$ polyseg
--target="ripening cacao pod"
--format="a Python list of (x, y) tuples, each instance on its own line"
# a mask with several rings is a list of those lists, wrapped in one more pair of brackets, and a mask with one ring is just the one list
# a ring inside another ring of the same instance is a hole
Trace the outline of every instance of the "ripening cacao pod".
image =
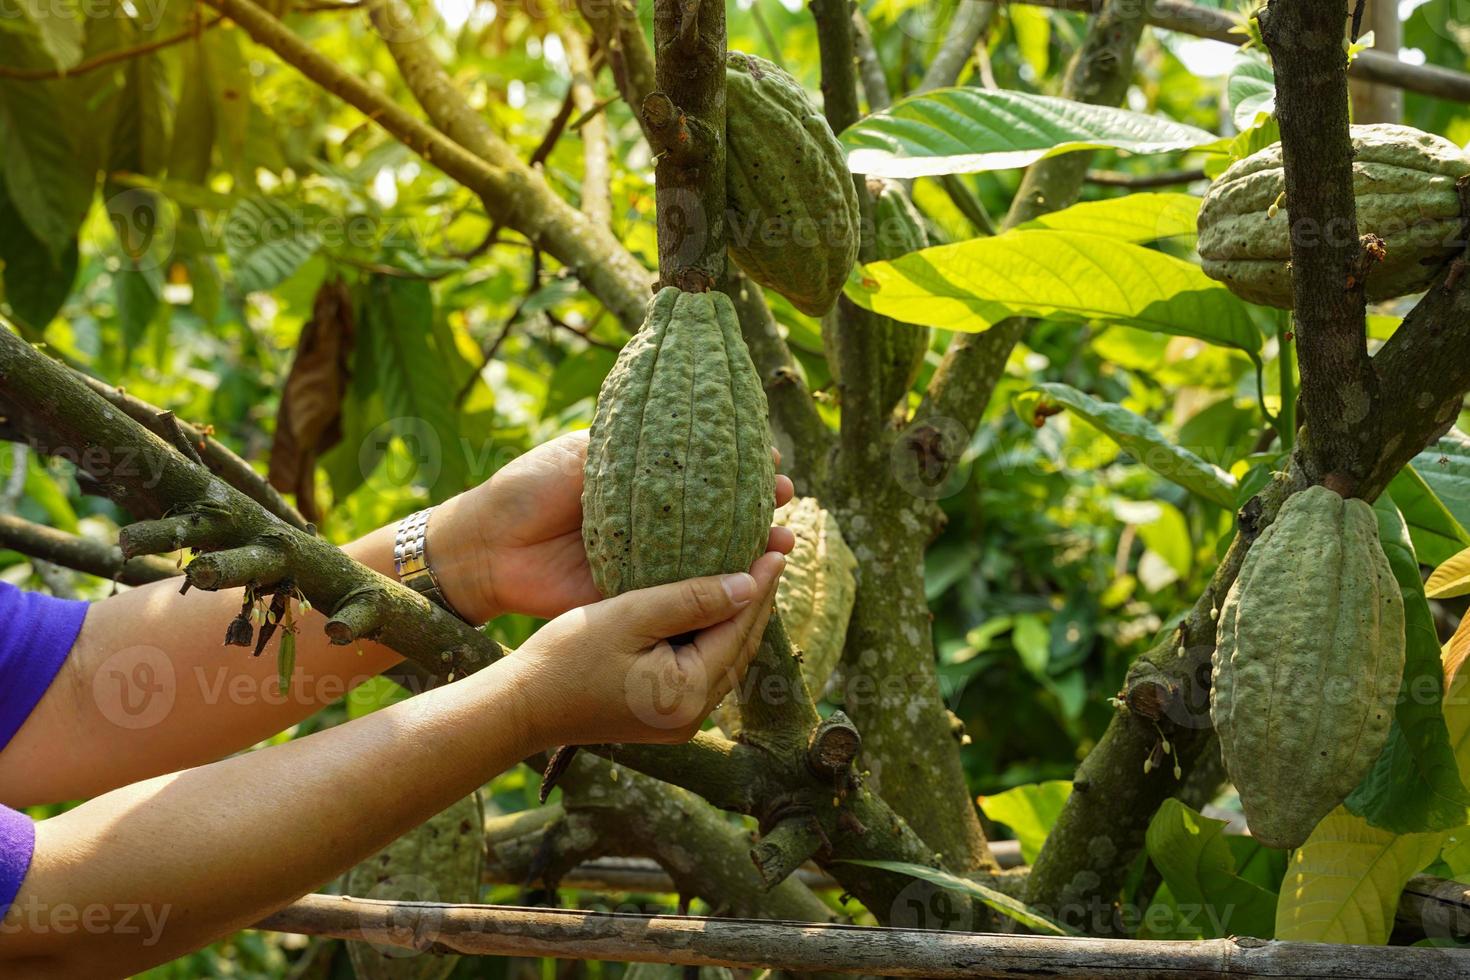
[[(835, 516), (819, 505), (815, 498), (798, 497), (775, 511), (774, 524), (792, 529), (796, 541), (777, 589), (776, 605), (791, 642), (802, 653), (801, 671), (811, 696), (820, 698), (841, 656), (856, 593), (856, 559), (843, 538)], [(738, 698), (732, 692), (711, 716), (713, 721), (730, 736), (740, 731)]]
[[(1375, 234), (1385, 242), (1385, 256), (1369, 273), (1366, 286), (1368, 300), (1377, 302), (1419, 291), (1430, 285), (1441, 265), (1461, 252), (1461, 207), (1455, 182), (1470, 173), (1470, 156), (1447, 139), (1405, 126), (1383, 124), (1352, 127), (1353, 182), (1360, 235)], [(1285, 309), (1293, 307), (1290, 258), (1289, 200), (1284, 200), (1285, 180), (1280, 142), (1233, 164), (1209, 188), (1200, 211), (1198, 249), (1205, 272), (1246, 300)]]
[[(477, 792), (466, 797), (389, 844), (387, 848), (350, 869), (343, 879), (343, 893), (363, 898), (436, 903), (471, 903), (478, 900), (485, 859), (483, 806)], [(440, 955), (396, 947), (379, 947), (367, 942), (349, 941), (346, 945), (356, 976), (362, 980), (444, 980), (454, 969), (459, 959), (458, 955)]]
[(1291, 497), (1248, 553), (1220, 611), (1212, 677), (1211, 712), (1226, 768), (1238, 790), (1252, 835), (1269, 847), (1292, 848), (1304, 842), (1316, 824), (1353, 791), (1375, 762), (1388, 737), (1405, 660), (1405, 619), (1402, 597), (1379, 540), (1374, 510), (1361, 500), (1348, 500), (1318, 485)]
[(859, 202), (842, 148), (824, 118), (795, 79), (766, 59), (733, 51), (727, 54), (726, 158), (729, 253), (739, 267), (755, 281), (780, 293), (803, 313), (819, 317), (833, 306), (857, 257), (860, 240)]
[[(882, 374), (882, 388), (879, 394), (880, 405), (886, 410), (903, 403), (915, 381), (929, 347), (931, 329), (872, 314), (868, 328), (874, 332), (880, 345), (880, 367)], [(890, 260), (927, 247), (929, 243), (924, 220), (899, 182), (870, 177), (867, 188), (874, 201), (874, 249), (878, 260)], [(829, 366), (835, 381), (841, 382), (840, 372), (842, 332), (834, 314), (823, 318), (824, 345), (829, 354)]]
[(601, 389), (592, 426), (585, 469), (583, 537), (594, 582), (605, 596), (694, 577), (746, 570), (766, 549), (774, 505), (774, 472), (765, 393), (741, 335), (734, 307), (728, 297), (719, 292), (687, 293), (673, 287), (662, 289), (651, 302), (645, 324), (623, 349)]

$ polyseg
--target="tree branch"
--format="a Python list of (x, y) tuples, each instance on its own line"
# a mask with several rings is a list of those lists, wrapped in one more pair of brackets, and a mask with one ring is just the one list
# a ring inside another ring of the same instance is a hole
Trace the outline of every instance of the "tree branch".
[(792, 479), (799, 495), (818, 496), (827, 482), (829, 458), (835, 441), (834, 435), (821, 416), (791, 351), (782, 336), (762, 293), (731, 263), (723, 289), (732, 299), (741, 323), (743, 337), (766, 391), (774, 441), (782, 456), (782, 468)]
[[(112, 498), (171, 516), (124, 527), (120, 544), (124, 556), (143, 554), (139, 548), (193, 546), (197, 551), (261, 547), (285, 563), (291, 581), (319, 610), (334, 611), (348, 601), (372, 600), (383, 613), (379, 640), (438, 675), (462, 676), (502, 656), (500, 645), (407, 588), (357, 563), (333, 545), (283, 522), (250, 498), (184, 458), (177, 450), (89, 389), (67, 368), (42, 354), (7, 329), (0, 331), (0, 403), (25, 406), (20, 422), (39, 443), (67, 447), (78, 464)], [(191, 579), (201, 589), (208, 584)]]
[(8, 548), (26, 556), (129, 585), (139, 585), (181, 575), (180, 570), (167, 560), (150, 557), (136, 558), (125, 561), (119, 548), (77, 536), (10, 515), (0, 514), (0, 548)]
[[(453, 138), (418, 119), (378, 90), (318, 52), (251, 0), (204, 0), (240, 25), (250, 36), (320, 86), (354, 106), (411, 149), (481, 197), (492, 220), (521, 232), (574, 271), (591, 292), (631, 329), (641, 322), (646, 308), (648, 274), (604, 228), (597, 227), (555, 194), (540, 176), (530, 172), (466, 105), (463, 112), (454, 108), (460, 100), (420, 36), (392, 26), (408, 21), (387, 19), (383, 33), (408, 82), (432, 116), (437, 110), (457, 124)], [(375, 20), (392, 16), (382, 2), (372, 9)], [(472, 145), (475, 134), (482, 138), (480, 146)]]
[(980, 0), (962, 0), (955, 8), (942, 43), (915, 92), (919, 93), (955, 85), (969, 60), (974, 56), (976, 48), (987, 31), (994, 16), (995, 4)]
[[(1415, 65), (1398, 59), (1395, 55), (1370, 49), (1359, 53), (1348, 72), (1351, 77), (1453, 101), (1470, 103), (1470, 74), (1433, 65)], [(1156, 27), (1194, 36), (1207, 38), (1238, 46), (1246, 43), (1247, 37), (1240, 29), (1239, 19), (1227, 11), (1174, 0), (1152, 0), (1143, 7), (1147, 21)], [(1095, 7), (1095, 0), (1012, 0), (1018, 2), (1064, 10), (1091, 12)]]
[(643, 98), (640, 111), (656, 155), (656, 191), (660, 284), (694, 292), (707, 291), (723, 281), (726, 267), (725, 86), (725, 12), (722, 0), (655, 0), (654, 19), (656, 91)]
[(596, 76), (585, 39), (579, 32), (568, 28), (561, 32), (572, 76), (570, 91), (572, 103), (584, 121), (578, 131), (583, 144), (583, 175), (581, 187), (581, 210), (595, 226), (611, 228), (612, 212), (607, 124), (605, 116), (592, 112), (597, 102), (594, 84)]
[(1305, 422), (1311, 434), (1308, 476), (1315, 482), (1331, 472), (1345, 473), (1354, 485), (1376, 460), (1377, 379), (1369, 362), (1365, 324), (1366, 282), (1374, 260), (1359, 238), (1354, 191), (1344, 42), (1346, 11), (1339, 4), (1274, 0), (1259, 15), (1262, 35), (1273, 56), (1290, 228), (1293, 296)]
[(636, 7), (631, 0), (578, 0), (578, 6), (598, 43), (598, 48), (605, 53), (617, 87), (627, 105), (633, 109), (636, 117), (644, 99), (657, 88), (653, 55), (639, 21)]

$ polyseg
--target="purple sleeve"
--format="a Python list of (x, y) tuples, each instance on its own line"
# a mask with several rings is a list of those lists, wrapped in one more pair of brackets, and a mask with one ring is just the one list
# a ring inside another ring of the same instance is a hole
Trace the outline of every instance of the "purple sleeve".
[(43, 594), (22, 591), (7, 583), (0, 582), (0, 751), (4, 748), (28, 717), (55, 677), (77, 637), (88, 606), (85, 602), (59, 599)]
[[(53, 681), (79, 633), (88, 606), (85, 602), (62, 600), (42, 594), (25, 592), (0, 581), (0, 752), (9, 743)], [(8, 910), (29, 868), (34, 846), (34, 824), (26, 815), (0, 805), (0, 916)]]
[(34, 846), (35, 829), (30, 817), (0, 804), (0, 916), (4, 916), (9, 910), (29, 868)]

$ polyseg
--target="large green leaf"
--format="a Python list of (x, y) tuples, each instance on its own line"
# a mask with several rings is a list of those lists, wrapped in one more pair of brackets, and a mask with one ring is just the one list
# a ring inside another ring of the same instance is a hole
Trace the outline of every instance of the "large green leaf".
[(1445, 837), (1443, 832), (1399, 835), (1374, 827), (1340, 807), (1319, 823), (1305, 843), (1294, 852), (1281, 889), (1276, 918), (1276, 939), (1293, 941), (1380, 945), (1387, 942), (1403, 885), (1435, 858)]
[(3, 267), (4, 299), (22, 325), (37, 333), (44, 330), (65, 302), (77, 274), (79, 255), (77, 241), (74, 237), (60, 257), (54, 257), (30, 231), (9, 199), (4, 183), (0, 180), (0, 263)]
[(1387, 745), (1364, 780), (1345, 803), (1348, 810), (1376, 826), (1398, 833), (1448, 830), (1464, 825), (1470, 798), (1461, 780), (1444, 715), (1443, 678), (1439, 643), (1408, 527), (1390, 494), (1384, 494), (1375, 505), (1381, 540), (1404, 600), (1406, 623), (1406, 659), (1402, 685)]
[(0, 12), (0, 34), (9, 34), (11, 42), (21, 44), (36, 52), (35, 57), (26, 59), (27, 67), (48, 67), (63, 69), (74, 67), (83, 58), (84, 26), (76, 5), (35, 0), (11, 0)]
[(1244, 132), (1256, 124), (1261, 113), (1272, 114), (1275, 110), (1275, 85), (1274, 74), (1270, 65), (1261, 54), (1251, 51), (1242, 51), (1237, 54), (1227, 79), (1227, 98), (1237, 130)]
[(1258, 359), (1262, 339), (1245, 305), (1195, 265), (1149, 248), (1083, 232), (1032, 230), (934, 247), (862, 267), (849, 282), (846, 293), (855, 303), (901, 321), (966, 332), (980, 332), (1011, 316), (1068, 316), (1127, 324), (1161, 333), (1192, 337), (1241, 350)]
[(901, 100), (887, 110), (866, 117), (841, 134), (854, 173), (901, 178), (1020, 168), (1046, 157), (1086, 149), (1109, 148), (1140, 154), (1180, 151), (1214, 143), (1218, 138), (1209, 132), (1152, 115), (1014, 91), (963, 87), (937, 90)]
[(1072, 791), (1072, 782), (1065, 780), (1053, 780), (1045, 782), (1021, 785), (997, 794), (979, 797), (979, 804), (986, 817), (1009, 827), (1016, 836), (1021, 846), (1023, 861), (1028, 865), (1034, 862)]
[(466, 488), (469, 469), (468, 447), (463, 440), (454, 398), (458, 390), (449, 367), (456, 352), (442, 350), (433, 323), (434, 313), (432, 297), (427, 282), (376, 275), (366, 284), (360, 310), (360, 332), (358, 343), (372, 346), (372, 359), (392, 433), (402, 440), (415, 465), (415, 472), (401, 475), (428, 487), (432, 500), (443, 500)]
[[(63, 122), (85, 117), (85, 108), (74, 99), (75, 87), (62, 82), (0, 80), (0, 170), (14, 206), (35, 238), (59, 261), (67, 252), (90, 205), (95, 185), (96, 163), (92, 150), (84, 145), (85, 129)], [(4, 44), (0, 42), (0, 63), (6, 62)]]
[(1017, 226), (1016, 231), (1035, 230), (1073, 231), (1101, 235), (1116, 240), (1141, 244), (1169, 238), (1195, 235), (1202, 199), (1193, 195), (1178, 193), (1137, 193), (1119, 197), (1079, 203), (1059, 211), (1049, 213)]
[(1389, 486), (1389, 491), (1408, 525), (1415, 552), (1421, 564), (1433, 566), (1438, 565), (1470, 545), (1470, 535), (1417, 470), (1417, 464), (1412, 464), (1399, 472)]
[(1017, 395), (1014, 400), (1015, 411), (1023, 420), (1033, 424), (1046, 414), (1037, 410), (1050, 406), (1063, 406), (1105, 433), (1142, 464), (1163, 477), (1206, 499), (1232, 510), (1235, 506), (1235, 480), (1228, 473), (1184, 448), (1173, 444), (1148, 420), (1116, 404), (1100, 401), (1063, 383), (1044, 383)]
[(1462, 527), (1470, 528), (1470, 436), (1458, 429), (1453, 429), (1435, 443), (1416, 456), (1412, 464), (1415, 470), (1455, 518)]
[[(1174, 904), (1168, 928), (1152, 930), (1176, 938), (1221, 938), (1231, 935), (1247, 935), (1267, 939), (1272, 938), (1277, 902), (1276, 894), (1239, 876), (1234, 855), (1224, 832), (1227, 822), (1206, 817), (1176, 799), (1167, 799), (1155, 814), (1146, 832), (1146, 853), (1169, 887)], [(1185, 908), (1197, 912), (1185, 918), (1181, 913)]]
[(242, 292), (268, 290), (282, 283), (300, 268), (320, 247), (320, 241), (304, 211), (279, 200), (256, 196), (238, 202), (231, 211), (225, 226), (225, 246), (237, 285)]
[(1023, 924), (1038, 934), (1049, 935), (1077, 935), (1075, 931), (1049, 918), (1044, 914), (1005, 894), (973, 880), (923, 865), (897, 861), (845, 859), (844, 863), (876, 868), (914, 877), (945, 889), (974, 897), (990, 908)]

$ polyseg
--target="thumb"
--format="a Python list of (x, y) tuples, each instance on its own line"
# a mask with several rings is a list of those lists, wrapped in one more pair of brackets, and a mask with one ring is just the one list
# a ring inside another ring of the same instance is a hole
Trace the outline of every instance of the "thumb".
[(756, 596), (756, 582), (750, 574), (742, 572), (719, 576), (706, 576), (625, 593), (609, 601), (611, 611), (628, 630), (650, 641), (692, 632), (729, 620), (752, 603)]

